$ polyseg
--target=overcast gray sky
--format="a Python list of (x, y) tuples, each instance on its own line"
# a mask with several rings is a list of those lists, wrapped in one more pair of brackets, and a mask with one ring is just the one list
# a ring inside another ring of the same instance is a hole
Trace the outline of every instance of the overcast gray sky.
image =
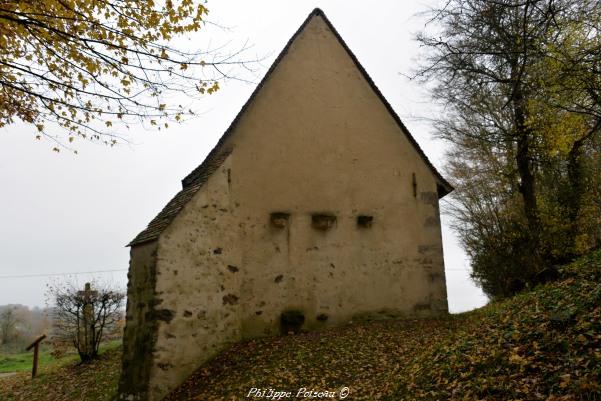
[[(157, 213), (180, 188), (180, 180), (201, 162), (233, 119), (254, 88), (253, 84), (232, 81), (222, 85), (222, 90), (195, 105), (204, 112), (198, 118), (159, 133), (135, 126), (127, 134), (134, 144), (112, 148), (83, 142), (76, 143), (79, 154), (54, 153), (50, 141), (35, 141), (32, 127), (16, 124), (0, 130), (0, 305), (10, 303), (43, 306), (46, 283), (54, 279), (65, 279), (63, 275), (47, 276), (53, 274), (106, 270), (111, 272), (71, 276), (82, 283), (91, 278), (106, 279), (125, 286), (129, 255), (126, 245)], [(313, 8), (321, 7), (434, 164), (440, 169), (443, 165), (444, 143), (432, 139), (432, 126), (425, 118), (437, 112), (421, 88), (403, 77), (401, 73), (409, 74), (421, 55), (413, 35), (425, 25), (426, 17), (415, 16), (433, 2), (408, 2), (395, 0), (371, 2), (353, 1), (209, 0), (210, 20), (230, 28), (223, 30), (212, 27), (193, 40), (200, 46), (215, 45), (228, 42), (233, 52), (247, 41), (253, 47), (246, 52), (247, 58), (265, 57), (253, 76), (243, 75), (258, 82), (284, 45)], [(487, 299), (469, 278), (469, 263), (448, 226), (448, 218), (443, 215), (443, 234), (449, 307), (453, 313), (485, 305)], [(41, 275), (37, 277), (12, 277), (26, 275)]]

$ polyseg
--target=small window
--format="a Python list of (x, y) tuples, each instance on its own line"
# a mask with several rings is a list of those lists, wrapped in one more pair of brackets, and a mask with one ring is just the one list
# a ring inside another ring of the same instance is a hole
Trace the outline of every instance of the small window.
[(365, 215), (360, 215), (358, 216), (357, 217), (357, 225), (361, 228), (369, 228), (372, 226), (373, 222), (373, 216)]
[(290, 215), (289, 213), (281, 212), (274, 212), (276, 213), (271, 213), (270, 218), (271, 223), (274, 227), (279, 228), (285, 228), (288, 224), (289, 217)]
[(334, 225), (336, 221), (336, 216), (328, 214), (314, 214), (312, 217), (312, 226), (316, 229), (325, 231), (331, 229)]

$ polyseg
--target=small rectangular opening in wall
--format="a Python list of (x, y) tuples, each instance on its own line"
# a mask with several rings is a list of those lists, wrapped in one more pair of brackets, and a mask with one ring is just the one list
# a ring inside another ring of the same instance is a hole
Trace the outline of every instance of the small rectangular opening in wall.
[(413, 196), (416, 197), (417, 197), (417, 185), (416, 174), (414, 173), (412, 173), (412, 180)]
[(357, 225), (361, 228), (370, 228), (372, 225), (374, 220), (373, 216), (367, 215), (360, 215), (358, 216), (357, 217)]
[(334, 225), (336, 221), (336, 216), (329, 214), (312, 214), (312, 224), (313, 228), (321, 230), (327, 230), (331, 229)]
[(305, 321), (305, 316), (303, 312), (298, 310), (289, 310), (281, 313), (280, 318), (280, 323), (281, 333), (285, 335), (291, 332), (294, 333), (300, 333), (303, 325)]
[(270, 214), (270, 220), (272, 225), (277, 228), (285, 228), (288, 224), (288, 222), (290, 214), (285, 212), (275, 212)]

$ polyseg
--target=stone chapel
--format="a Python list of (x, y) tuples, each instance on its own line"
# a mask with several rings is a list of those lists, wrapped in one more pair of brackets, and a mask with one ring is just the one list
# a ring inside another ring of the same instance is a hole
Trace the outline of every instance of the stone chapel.
[(448, 313), (438, 200), (454, 189), (436, 170), (380, 91), (322, 11), (316, 8), (293, 35), (245, 105), (205, 160), (182, 180), (182, 189), (132, 242), (122, 371), (119, 388), (120, 400), (159, 401), (203, 363), (234, 342), (255, 337), (341, 325), (360, 317), (423, 316)]

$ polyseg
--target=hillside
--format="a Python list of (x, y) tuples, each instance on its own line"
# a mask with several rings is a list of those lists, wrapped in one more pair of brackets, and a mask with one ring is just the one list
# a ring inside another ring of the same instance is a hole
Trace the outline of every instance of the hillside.
[(493, 304), (476, 311), (441, 319), (384, 321), (353, 325), (321, 332), (247, 342), (234, 347), (194, 374), (169, 400), (204, 400), (243, 399), (252, 387), (290, 391), (295, 395), (299, 388), (338, 391), (343, 385), (351, 389), (348, 399), (375, 400), (511, 400), (601, 400), (601, 252), (597, 252), (561, 269), (561, 280), (500, 303)]
[[(244, 400), (252, 387), (290, 392), (293, 400), (299, 389), (337, 392), (343, 387), (348, 387), (350, 400), (544, 400), (601, 400), (601, 252), (596, 252), (561, 269), (561, 279), (503, 302), (493, 304), (476, 311), (439, 319), (357, 322), (344, 327), (292, 336), (263, 339), (237, 344), (200, 369), (174, 393), (167, 400)], [(0, 380), (0, 400), (109, 400), (115, 392), (120, 359), (118, 351), (109, 351), (91, 370), (68, 366), (45, 373), (33, 385), (23, 376)]]
[(68, 355), (58, 360), (54, 360), (48, 355), (40, 361), (40, 369), (36, 378), (33, 382), (30, 377), (31, 352), (27, 361), (29, 366), (13, 376), (2, 378), (0, 375), (0, 401), (69, 401), (78, 400), (109, 401), (113, 399), (116, 393), (117, 381), (119, 377), (121, 358), (121, 349), (120, 342), (113, 341), (101, 347), (100, 359), (90, 364), (84, 365), (79, 365), (77, 355)]

